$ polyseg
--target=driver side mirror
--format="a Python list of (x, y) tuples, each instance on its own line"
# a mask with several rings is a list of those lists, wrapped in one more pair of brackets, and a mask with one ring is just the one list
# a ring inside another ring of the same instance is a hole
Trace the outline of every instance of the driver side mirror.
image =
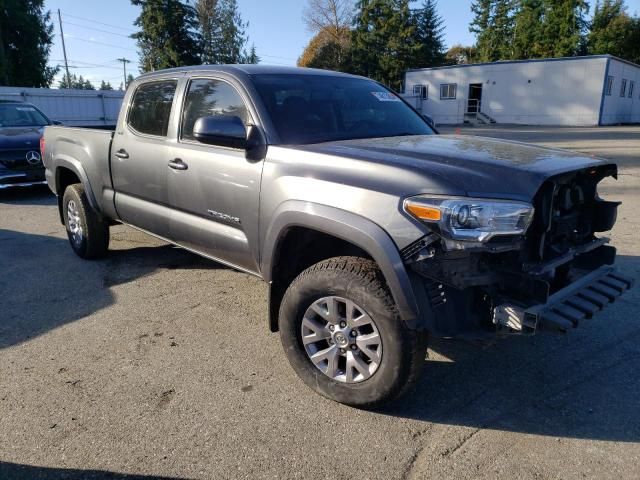
[(198, 141), (205, 144), (241, 149), (247, 149), (247, 130), (242, 120), (238, 116), (224, 115), (199, 117), (196, 121), (193, 130), (193, 137)]

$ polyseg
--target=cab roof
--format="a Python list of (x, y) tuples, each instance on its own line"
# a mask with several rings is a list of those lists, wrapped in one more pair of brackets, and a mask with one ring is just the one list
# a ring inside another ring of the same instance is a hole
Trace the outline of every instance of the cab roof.
[(168, 73), (209, 72), (214, 72), (239, 73), (252, 76), (255, 75), (319, 75), (358, 78), (357, 76), (335, 71), (307, 68), (282, 66), (247, 64), (237, 64), (233, 65), (199, 65), (179, 67), (168, 69), (159, 70), (154, 72), (149, 72), (141, 75), (137, 78), (146, 78), (163, 75)]

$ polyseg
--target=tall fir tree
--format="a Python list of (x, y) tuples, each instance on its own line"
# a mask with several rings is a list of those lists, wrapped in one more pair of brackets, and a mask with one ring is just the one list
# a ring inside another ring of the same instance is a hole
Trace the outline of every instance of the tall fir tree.
[(517, 4), (517, 0), (495, 0), (492, 21), (492, 44), (496, 59), (508, 59), (513, 58), (513, 42), (515, 23), (515, 9)]
[(251, 57), (251, 50), (246, 51), (247, 38), (246, 33), (247, 23), (242, 20), (236, 0), (196, 0), (195, 7), (197, 22), (197, 28), (201, 42), (200, 57), (201, 63), (210, 64), (223, 64), (246, 63)]
[(494, 0), (474, 0), (471, 4), (471, 10), (473, 17), (468, 30), (476, 36), (476, 42), (475, 46), (479, 61), (491, 61), (495, 60), (496, 55), (494, 51), (493, 42), (493, 8)]
[(373, 78), (395, 89), (401, 89), (403, 74), (413, 62), (421, 47), (415, 43), (416, 33), (416, 26), (413, 22), (408, 0), (359, 0), (356, 7), (357, 11), (351, 44), (349, 69), (355, 73)]
[(213, 64), (218, 63), (219, 50), (219, 46), (221, 39), (220, 22), (218, 16), (218, 0), (196, 0), (195, 7), (197, 22), (197, 28), (199, 32), (201, 45), (200, 51), (202, 64)]
[(247, 64), (256, 64), (260, 63), (261, 60), (258, 54), (257, 55), (257, 50), (255, 44), (252, 44), (252, 45), (248, 51), (243, 55), (244, 57), (242, 63)]
[(524, 59), (539, 58), (541, 55), (541, 46), (543, 31), (542, 27), (544, 19), (544, 9), (543, 0), (521, 0), (515, 15), (513, 42), (513, 53), (512, 58), (517, 59)]
[(133, 5), (141, 7), (141, 12), (134, 24), (141, 29), (131, 37), (137, 40), (140, 59), (140, 68), (142, 72), (187, 65), (192, 65), (200, 63), (200, 44), (196, 30), (196, 14), (193, 7), (179, 0), (130, 0)]
[(44, 11), (44, 0), (0, 0), (0, 85), (30, 87), (49, 87), (59, 68), (47, 66), (54, 33), (49, 11)]
[(515, 22), (515, 8), (518, 3), (514, 0), (477, 0), (472, 3), (471, 8), (474, 17), (470, 25), (470, 31), (476, 35), (476, 46), (480, 61), (490, 62), (513, 57), (513, 42)]
[(415, 41), (419, 47), (413, 62), (411, 62), (413, 67), (424, 67), (439, 66), (444, 64), (446, 51), (445, 47), (444, 34), (445, 28), (443, 18), (437, 13), (437, 0), (424, 0), (421, 7), (413, 12), (413, 20), (416, 26), (415, 34), (416, 36)]
[(544, 18), (540, 40), (539, 56), (543, 58), (564, 57), (574, 56), (586, 53), (586, 36), (588, 25), (586, 18), (589, 8), (587, 0), (543, 0)]

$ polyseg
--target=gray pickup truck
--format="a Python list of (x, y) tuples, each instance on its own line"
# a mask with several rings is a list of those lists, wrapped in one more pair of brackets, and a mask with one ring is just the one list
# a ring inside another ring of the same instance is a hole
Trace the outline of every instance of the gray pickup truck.
[(618, 174), (614, 164), (572, 153), (486, 138), (440, 135), (398, 95), (370, 79), (319, 70), (257, 66), (196, 66), (143, 74), (128, 88), (115, 131), (50, 126), (45, 129), (42, 149), (48, 184), (58, 198), (59, 212), (73, 249), (81, 258), (99, 258), (107, 253), (110, 224), (123, 223), (214, 260), (263, 278), (270, 286), (268, 327), (279, 332), (287, 357), (300, 378), (316, 392), (343, 403), (368, 408), (400, 395), (415, 381), (425, 359), (427, 336), (481, 338), (488, 336), (571, 330), (618, 298), (633, 282), (612, 268), (617, 251), (595, 233), (611, 230), (619, 203), (599, 198), (596, 185), (604, 178)]

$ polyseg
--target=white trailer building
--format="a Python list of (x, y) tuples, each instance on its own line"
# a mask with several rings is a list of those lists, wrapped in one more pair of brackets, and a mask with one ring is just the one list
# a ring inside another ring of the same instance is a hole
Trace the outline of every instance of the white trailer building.
[(492, 63), (460, 65), (409, 70), (405, 75), (405, 98), (424, 114), (429, 114), (437, 124), (460, 124), (464, 122), (499, 123), (534, 125), (555, 125), (588, 126), (630, 123), (640, 123), (640, 65), (635, 64), (609, 55), (596, 55), (580, 57), (496, 62)]
[(125, 92), (115, 90), (108, 91), (92, 90), (59, 89), (8, 87), (0, 87), (0, 100), (27, 102), (32, 103), (41, 110), (52, 120), (61, 122), (66, 125), (115, 125)]

